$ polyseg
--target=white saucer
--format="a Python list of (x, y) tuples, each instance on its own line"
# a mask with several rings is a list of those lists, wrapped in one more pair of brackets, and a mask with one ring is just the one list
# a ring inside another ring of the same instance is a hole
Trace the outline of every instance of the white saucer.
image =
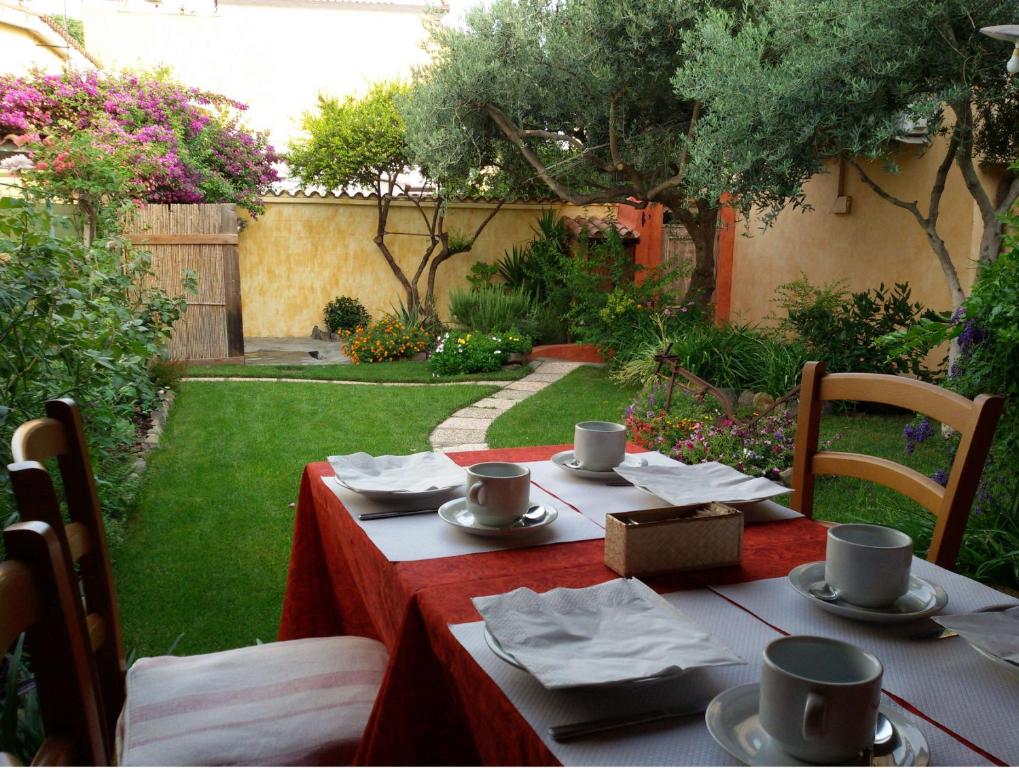
[[(678, 677), (690, 670), (679, 670), (651, 677), (639, 678), (628, 680), (615, 681), (584, 686), (576, 686), (586, 688), (597, 688), (616, 687), (657, 683)], [(503, 648), (499, 642), (490, 632), (486, 626), (484, 630), (484, 638), (491, 651), (502, 661), (516, 668), (526, 672), (528, 671), (514, 656)]]
[(384, 503), (414, 503), (429, 507), (429, 502), (438, 503), (444, 496), (448, 497), (453, 491), (463, 493), (463, 483), (420, 491), (403, 491), (365, 490), (352, 487), (339, 478), (335, 477), (336, 483), (351, 491), (374, 501)]
[[(742, 763), (752, 766), (801, 766), (812, 765), (785, 752), (768, 734), (761, 725), (759, 717), (759, 684), (753, 683), (728, 689), (714, 698), (706, 709), (705, 720), (710, 734), (723, 749)], [(923, 733), (896, 710), (881, 705), (880, 710), (895, 727), (897, 743), (889, 754), (870, 757), (869, 766), (928, 766), (931, 753)]]
[[(619, 480), (620, 476), (613, 469), (600, 471), (585, 469), (576, 461), (574, 450), (566, 450), (552, 456), (551, 461), (569, 474), (586, 479), (605, 481)], [(626, 454), (623, 461), (619, 466), (631, 468), (645, 467), (648, 463), (645, 457)]]
[(948, 602), (948, 596), (944, 589), (938, 585), (914, 575), (910, 576), (909, 591), (890, 606), (879, 608), (862, 607), (841, 600), (827, 602), (811, 594), (810, 587), (824, 581), (825, 561), (816, 561), (798, 566), (791, 571), (788, 577), (790, 583), (797, 592), (820, 608), (834, 614), (857, 620), (876, 623), (899, 623), (913, 621), (930, 616), (942, 610)]
[(465, 498), (458, 498), (447, 502), (438, 508), (438, 515), (443, 521), (468, 533), (481, 536), (494, 537), (517, 537), (529, 535), (552, 524), (558, 518), (558, 510), (553, 506), (542, 506), (544, 516), (534, 521), (525, 523), (521, 518), (508, 526), (500, 527), (482, 524), (476, 521), (473, 514), (468, 510)]

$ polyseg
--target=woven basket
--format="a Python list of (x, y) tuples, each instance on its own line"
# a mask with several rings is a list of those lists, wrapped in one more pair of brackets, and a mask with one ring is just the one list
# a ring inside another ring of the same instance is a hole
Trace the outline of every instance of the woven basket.
[(606, 516), (605, 551), (605, 565), (622, 576), (647, 575), (678, 571), (735, 565), (740, 562), (744, 520), (741, 510), (716, 502), (706, 506), (671, 507), (623, 513), (613, 513)]

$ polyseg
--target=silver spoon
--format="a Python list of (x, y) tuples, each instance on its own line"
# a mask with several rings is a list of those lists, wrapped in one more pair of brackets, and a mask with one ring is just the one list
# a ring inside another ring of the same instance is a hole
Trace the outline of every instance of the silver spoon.
[(514, 527), (524, 527), (539, 522), (544, 519), (547, 514), (545, 508), (541, 505), (532, 505), (522, 517), (513, 524)]
[(811, 595), (825, 602), (833, 603), (838, 601), (840, 597), (838, 590), (826, 582), (822, 581), (810, 585), (807, 590)]

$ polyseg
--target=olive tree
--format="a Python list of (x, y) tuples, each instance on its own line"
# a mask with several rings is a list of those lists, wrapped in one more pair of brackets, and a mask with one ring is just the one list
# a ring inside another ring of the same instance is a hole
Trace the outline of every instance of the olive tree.
[[(978, 259), (984, 264), (997, 259), (1003, 236), (1001, 218), (1019, 198), (1019, 175), (1007, 167), (1019, 150), (1019, 90), (1004, 72), (1007, 47), (980, 34), (981, 26), (1014, 22), (1018, 10), (1014, 0), (771, 0), (767, 4), (730, 11), (712, 8), (685, 37), (689, 57), (673, 78), (678, 97), (702, 101), (706, 108), (690, 157), (690, 179), (716, 191), (731, 191), (742, 211), (763, 210), (766, 221), (785, 206), (804, 204), (803, 183), (823, 170), (826, 159), (843, 157), (880, 198), (908, 212), (923, 231), (943, 274), (955, 309), (966, 297), (941, 227), (940, 208), (949, 172), (956, 167), (978, 208), (983, 227)], [(925, 129), (926, 142), (914, 151), (939, 153), (939, 164), (925, 200), (904, 199), (889, 191), (883, 175), (866, 169), (860, 158), (881, 159), (887, 172), (898, 173), (897, 160), (912, 151), (897, 139), (907, 127)]]
[(705, 303), (713, 291), (718, 197), (702, 185), (690, 185), (683, 175), (684, 156), (699, 110), (695, 99), (676, 98), (668, 80), (684, 62), (680, 35), (693, 26), (705, 3), (670, 0), (497, 0), (488, 7), (469, 10), (462, 29), (433, 24), (430, 36), (432, 64), (418, 73), (414, 97), (405, 110), (412, 153), (429, 167), (456, 176), (484, 176), (496, 167), (511, 181), (538, 181), (560, 198), (575, 204), (620, 203), (643, 207), (650, 203), (663, 203), (689, 233), (697, 250), (689, 297)]
[[(354, 190), (367, 191), (374, 196), (377, 214), (374, 243), (403, 289), (408, 309), (420, 308), (427, 312), (433, 310), (436, 275), (440, 265), (457, 254), (470, 251), (477, 239), (502, 206), (499, 201), (470, 235), (448, 230), (446, 222), (448, 192), (468, 192), (470, 185), (466, 181), (444, 184), (424, 176), (411, 158), (398, 102), (409, 96), (410, 86), (393, 83), (375, 84), (363, 97), (350, 96), (342, 100), (320, 95), (317, 110), (304, 115), (303, 126), (306, 136), (294, 144), (287, 158), (292, 174), (303, 183), (334, 191)], [(392, 205), (398, 197), (412, 203), (421, 218), (425, 243), (413, 273), (409, 274), (397, 263), (386, 236), (394, 233), (387, 229)], [(426, 287), (422, 296), (420, 281), (427, 269)]]

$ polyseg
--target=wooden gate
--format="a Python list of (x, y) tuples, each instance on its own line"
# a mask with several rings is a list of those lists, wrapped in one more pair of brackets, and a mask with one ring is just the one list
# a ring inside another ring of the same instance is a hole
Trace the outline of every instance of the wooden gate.
[[(185, 295), (187, 310), (175, 326), (168, 346), (171, 358), (177, 360), (212, 362), (243, 362), (244, 352), (240, 289), (237, 214), (234, 204), (149, 204), (139, 210), (128, 226), (130, 240), (140, 248), (151, 252), (155, 284), (173, 296)], [(182, 280), (185, 270), (190, 270), (196, 278), (196, 291), (184, 293)]]
[(662, 252), (662, 263), (673, 268), (679, 268), (680, 277), (676, 279), (672, 287), (677, 296), (684, 296), (691, 280), (691, 275), (695, 265), (696, 252), (694, 242), (685, 228), (681, 224), (671, 223), (665, 226)]

